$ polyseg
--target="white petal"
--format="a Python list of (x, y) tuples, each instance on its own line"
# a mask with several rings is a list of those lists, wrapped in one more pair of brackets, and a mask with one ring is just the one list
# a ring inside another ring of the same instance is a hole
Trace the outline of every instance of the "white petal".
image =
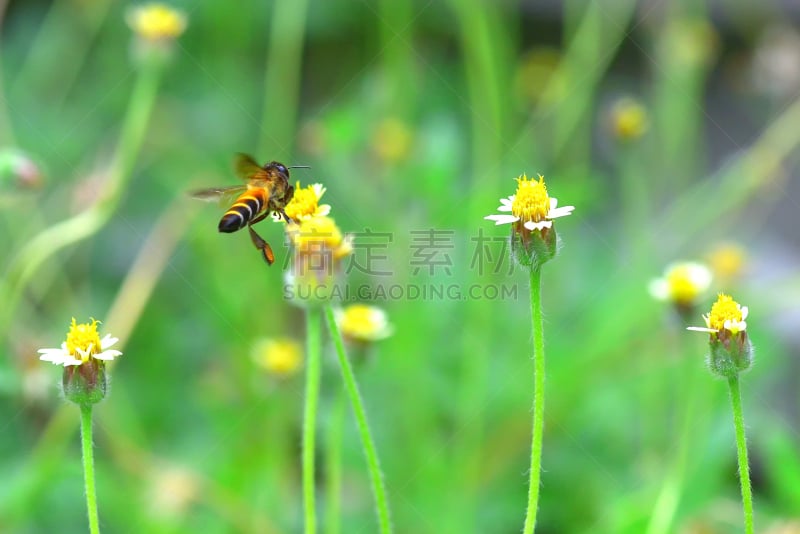
[(651, 281), (648, 286), (648, 290), (651, 295), (658, 300), (666, 300), (669, 296), (669, 286), (666, 280), (662, 278)]
[(557, 198), (551, 197), (550, 198), (550, 209), (551, 211), (556, 209), (558, 203)]
[(511, 206), (513, 202), (513, 196), (509, 198), (502, 198), (500, 199), (501, 205)]
[(496, 225), (507, 224), (515, 222), (519, 220), (519, 218), (512, 215), (497, 214), (491, 215), (484, 217), (484, 219), (489, 220), (495, 221)]
[(318, 216), (326, 216), (330, 213), (331, 209), (330, 205), (325, 204), (323, 205), (319, 205), (316, 211), (315, 215)]
[(43, 361), (46, 361), (54, 363), (60, 363), (65, 357), (69, 357), (69, 355), (62, 352), (51, 349), (43, 349), (49, 352), (45, 352), (42, 350), (39, 351), (41, 355), (39, 359)]
[(312, 185), (312, 187), (318, 201), (321, 197), (322, 197), (326, 190), (326, 189), (322, 184), (318, 183)]
[(749, 313), (749, 310), (747, 306), (742, 306), (741, 309), (742, 317), (742, 321), (744, 321), (747, 317)]
[(109, 333), (100, 341), (100, 347), (102, 351), (112, 346), (120, 340), (116, 337), (112, 337)]
[(54, 364), (66, 366), (71, 365), (80, 365), (82, 361), (76, 359), (69, 354), (61, 351), (56, 351), (48, 348), (49, 352), (40, 356), (40, 360), (50, 362)]
[(715, 329), (699, 327), (687, 327), (687, 330), (696, 331), (701, 332), (714, 333), (718, 332)]
[(68, 352), (62, 348), (45, 348), (43, 349), (39, 349), (37, 352), (40, 354), (64, 354), (64, 353), (68, 354)]
[(541, 230), (545, 228), (549, 228), (552, 226), (552, 222), (548, 220), (542, 220), (544, 221), (536, 222), (532, 221), (528, 221), (524, 223), (524, 227), (532, 231), (537, 230)]
[(574, 206), (564, 206), (559, 208), (551, 209), (547, 216), (548, 219), (552, 219), (570, 215), (574, 209)]
[(741, 331), (746, 330), (747, 325), (745, 321), (738, 321), (726, 320), (723, 325), (723, 328), (735, 334)]
[(96, 359), (103, 360), (107, 360), (109, 361), (114, 360), (115, 357), (120, 356), (122, 352), (115, 350), (107, 350), (92, 356)]
[(510, 205), (502, 205), (498, 207), (497, 210), (503, 212), (508, 212), (512, 211), (512, 206)]
[(705, 266), (698, 263), (690, 263), (686, 265), (689, 270), (689, 277), (693, 285), (701, 292), (706, 291), (711, 284), (712, 280), (712, 272)]

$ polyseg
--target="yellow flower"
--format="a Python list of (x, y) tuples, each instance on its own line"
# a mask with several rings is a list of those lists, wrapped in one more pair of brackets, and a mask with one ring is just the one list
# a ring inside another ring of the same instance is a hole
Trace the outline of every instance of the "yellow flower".
[(151, 3), (128, 9), (126, 20), (128, 24), (139, 37), (146, 41), (153, 42), (173, 40), (178, 37), (185, 31), (187, 24), (186, 16), (183, 12), (160, 3)]
[[(556, 48), (541, 47), (530, 50), (524, 54), (517, 68), (515, 83), (515, 93), (524, 101), (536, 105), (542, 103), (551, 103), (563, 99), (567, 91), (568, 86), (565, 75), (558, 76), (558, 71), (562, 58), (561, 54)], [(547, 102), (543, 101), (547, 96)]]
[(501, 204), (497, 210), (503, 212), (511, 212), (511, 214), (496, 214), (488, 215), (483, 219), (492, 220), (498, 225), (521, 222), (523, 227), (529, 231), (540, 230), (552, 227), (552, 219), (570, 215), (575, 206), (557, 207), (557, 199), (548, 195), (543, 175), (539, 175), (537, 180), (529, 180), (525, 174), (516, 179), (518, 184), (516, 194), (509, 197), (500, 199)]
[(107, 334), (101, 341), (97, 328), (98, 321), (93, 319), (90, 323), (77, 324), (73, 317), (70, 329), (64, 342), (60, 348), (45, 348), (38, 351), (41, 355), (40, 360), (51, 362), (58, 365), (69, 366), (79, 366), (87, 362), (91, 359), (107, 361), (111, 361), (122, 354), (119, 350), (107, 350), (116, 343), (119, 339)]
[(382, 120), (377, 126), (372, 141), (372, 147), (377, 156), (384, 161), (391, 163), (397, 162), (402, 160), (407, 156), (411, 149), (413, 138), (411, 130), (405, 122), (395, 117), (390, 117)]
[(319, 254), (330, 255), (334, 260), (338, 260), (350, 254), (353, 250), (351, 236), (344, 236), (332, 218), (325, 216), (318, 216), (302, 220), (297, 224), (287, 225), (287, 232), (293, 245), (298, 253), (307, 254)]
[(708, 289), (712, 281), (712, 276), (710, 271), (705, 265), (694, 262), (679, 262), (669, 265), (666, 269), (663, 277), (652, 281), (649, 286), (649, 290), (652, 296), (659, 300), (670, 301), (681, 306), (690, 306)]
[(734, 243), (721, 243), (712, 249), (708, 256), (708, 262), (712, 270), (716, 276), (722, 279), (732, 279), (737, 277), (742, 274), (746, 260), (746, 253), (743, 247)]
[(336, 311), (336, 319), (343, 336), (354, 341), (365, 342), (372, 342), (387, 338), (392, 334), (392, 328), (388, 321), (386, 313), (381, 308), (362, 304), (354, 304)]
[(198, 496), (202, 490), (201, 480), (192, 471), (176, 465), (160, 465), (150, 472), (151, 478), (151, 486), (147, 494), (151, 513), (162, 518), (177, 519), (183, 516), (189, 506)]
[(302, 351), (300, 346), (296, 341), (286, 338), (278, 338), (276, 339), (265, 339), (261, 340), (254, 345), (252, 353), (253, 360), (270, 374), (279, 377), (288, 377), (296, 373), (302, 364)]
[[(295, 221), (301, 221), (317, 217), (327, 216), (330, 212), (331, 207), (327, 204), (319, 204), (320, 199), (325, 194), (326, 189), (322, 184), (318, 183), (301, 188), (299, 181), (296, 184), (295, 191), (292, 200), (286, 205), (285, 210), (288, 217)], [(283, 220), (280, 214), (274, 214), (274, 220), (277, 222)]]
[(647, 130), (649, 126), (649, 121), (646, 108), (638, 101), (632, 98), (625, 97), (618, 100), (611, 109), (611, 123), (613, 131), (616, 137), (622, 140), (632, 140), (640, 138)]
[(727, 295), (720, 293), (717, 301), (713, 304), (709, 314), (703, 316), (706, 324), (706, 328), (700, 327), (689, 327), (686, 329), (695, 331), (706, 332), (713, 334), (720, 334), (726, 331), (731, 334), (735, 335), (746, 330), (747, 324), (745, 320), (748, 315), (748, 307), (742, 306)]

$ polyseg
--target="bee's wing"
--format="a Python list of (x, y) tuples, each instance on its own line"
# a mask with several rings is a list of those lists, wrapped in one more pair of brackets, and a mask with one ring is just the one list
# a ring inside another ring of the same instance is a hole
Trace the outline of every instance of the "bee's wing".
[(190, 192), (190, 196), (196, 199), (205, 201), (216, 202), (220, 205), (230, 205), (248, 188), (244, 185), (240, 186), (238, 186), (215, 188), (210, 188), (198, 190)]
[(247, 181), (254, 177), (264, 174), (264, 170), (250, 155), (242, 153), (236, 153), (234, 160), (234, 170), (237, 176), (241, 179)]

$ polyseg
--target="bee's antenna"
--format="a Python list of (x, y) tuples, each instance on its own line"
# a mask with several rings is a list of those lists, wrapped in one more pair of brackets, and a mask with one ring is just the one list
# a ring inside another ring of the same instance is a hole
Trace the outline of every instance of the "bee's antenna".
[(307, 165), (295, 165), (293, 166), (287, 166), (287, 168), (292, 169), (298, 168), (305, 169), (310, 169), (311, 167)]

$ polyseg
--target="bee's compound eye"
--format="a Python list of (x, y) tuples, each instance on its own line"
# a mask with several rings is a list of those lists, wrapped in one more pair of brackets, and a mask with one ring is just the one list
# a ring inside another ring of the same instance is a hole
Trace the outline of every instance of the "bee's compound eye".
[(276, 162), (276, 166), (277, 170), (283, 174), (289, 175), (288, 170), (283, 164), (277, 163)]

